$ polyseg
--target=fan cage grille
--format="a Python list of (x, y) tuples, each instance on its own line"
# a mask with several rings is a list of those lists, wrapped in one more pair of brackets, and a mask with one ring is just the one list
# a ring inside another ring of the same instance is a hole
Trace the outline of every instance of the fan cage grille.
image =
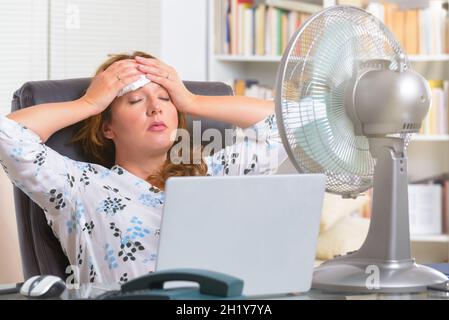
[[(404, 52), (399, 43), (391, 33), (380, 21), (370, 14), (360, 9), (346, 6), (336, 6), (325, 10), (310, 18), (292, 38), (281, 63), (277, 81), (276, 109), (281, 135), (298, 170), (303, 173), (323, 173), (327, 175), (326, 192), (349, 196), (356, 196), (372, 187), (375, 164), (375, 159), (371, 156), (367, 137), (355, 135), (353, 125), (346, 113), (344, 101), (346, 85), (363, 72), (388, 68), (394, 70), (399, 68), (399, 57), (404, 57)], [(406, 141), (406, 146), (410, 139), (410, 134), (400, 134)], [(405, 57), (405, 67), (410, 67), (407, 57)]]

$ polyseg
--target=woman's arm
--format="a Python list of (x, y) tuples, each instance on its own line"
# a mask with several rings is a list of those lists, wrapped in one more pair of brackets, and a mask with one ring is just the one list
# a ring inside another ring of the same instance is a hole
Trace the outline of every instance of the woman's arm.
[[(92, 82), (85, 95), (81, 98), (77, 100), (68, 102), (44, 104), (23, 109), (10, 114), (6, 117), (30, 129), (40, 136), (41, 140), (45, 143), (54, 133), (64, 128), (100, 113), (110, 105), (122, 88), (138, 79), (142, 73), (137, 70), (135, 60), (123, 60), (116, 63), (106, 70), (95, 77)], [(120, 81), (118, 80), (117, 75), (120, 75)]]
[(247, 128), (259, 122), (274, 113), (274, 102), (272, 101), (240, 96), (196, 96), (188, 108), (188, 113), (200, 117), (208, 118), (233, 124), (241, 128)]
[(55, 132), (99, 113), (96, 107), (82, 98), (74, 101), (60, 103), (44, 104), (22, 109), (8, 115), (7, 118), (13, 120), (30, 129), (38, 135), (44, 144)]
[(148, 79), (157, 83), (164, 87), (170, 95), (171, 99), (179, 111), (202, 117), (208, 118), (233, 124), (242, 128), (247, 128), (259, 122), (274, 113), (274, 102), (255, 98), (236, 96), (203, 96), (195, 95), (186, 88), (174, 68), (157, 59), (150, 59), (135, 57), (139, 63), (138, 67), (140, 71), (146, 74)]

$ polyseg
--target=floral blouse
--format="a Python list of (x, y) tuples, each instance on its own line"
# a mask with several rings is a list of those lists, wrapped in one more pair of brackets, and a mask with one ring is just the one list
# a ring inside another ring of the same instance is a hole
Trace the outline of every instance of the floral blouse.
[[(109, 169), (96, 164), (75, 161), (58, 153), (44, 144), (36, 133), (20, 124), (6, 117), (0, 117), (0, 164), (14, 185), (20, 189), (43, 209), (49, 225), (58, 239), (80, 283), (122, 283), (155, 270), (160, 227), (165, 195), (162, 191), (117, 165)], [(274, 173), (279, 165), (287, 156), (278, 134), (275, 116), (271, 115), (251, 128), (257, 135), (246, 135), (246, 129), (237, 128), (239, 137), (246, 137), (205, 159), (208, 169), (208, 176), (266, 174)]]

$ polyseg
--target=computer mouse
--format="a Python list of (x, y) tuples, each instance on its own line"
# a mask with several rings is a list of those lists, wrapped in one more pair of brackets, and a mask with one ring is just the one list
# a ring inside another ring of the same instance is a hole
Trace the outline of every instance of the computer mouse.
[(34, 298), (54, 298), (59, 297), (66, 288), (64, 281), (60, 278), (55, 276), (47, 275), (42, 275), (33, 277), (24, 282), (20, 290), (21, 294), (27, 297)]

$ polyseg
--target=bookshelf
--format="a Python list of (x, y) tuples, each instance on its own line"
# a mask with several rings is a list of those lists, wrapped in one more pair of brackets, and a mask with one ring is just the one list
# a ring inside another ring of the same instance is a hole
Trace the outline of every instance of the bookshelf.
[(214, 57), (217, 61), (228, 62), (266, 62), (279, 63), (281, 59), (281, 56), (258, 56), (254, 55), (250, 56), (234, 55), (215, 55)]
[(449, 54), (443, 54), (439, 55), (411, 55), (409, 56), (409, 60), (412, 62), (448, 62), (449, 60)]
[[(210, 32), (209, 47), (208, 79), (213, 80), (222, 81), (234, 85), (233, 80), (238, 79), (249, 79), (258, 81), (261, 86), (274, 89), (275, 83), (275, 79), (279, 63), (281, 59), (281, 55), (227, 54), (220, 52), (217, 53), (217, 33), (215, 29), (214, 32)], [(448, 54), (414, 54), (409, 56), (413, 69), (422, 74), (428, 79), (432, 79), (449, 80), (449, 54), (449, 50), (445, 50)], [(325, 7), (331, 6), (337, 4), (337, 0), (319, 0), (293, 1), (283, 0), (278, 3), (297, 3), (299, 8), (304, 9), (303, 13), (310, 15)], [(430, 134), (415, 136), (412, 140), (412, 144), (422, 145), (427, 142), (449, 142), (449, 130), (445, 129), (444, 132), (433, 132)], [(209, 12), (210, 25), (215, 27), (217, 15), (216, 14), (216, 7), (220, 1), (212, 1)], [(340, 0), (339, 3), (350, 4), (364, 3), (365, 5), (369, 3), (374, 3), (377, 1), (353, 0)], [(277, 1), (268, 0), (255, 2), (260, 4), (264, 1), (267, 5), (271, 5)], [(285, 6), (279, 5), (279, 8), (286, 8)], [(240, 0), (247, 3), (252, 1), (250, 1)], [(449, 166), (445, 169), (449, 171)], [(257, 32), (253, 30), (254, 34)], [(449, 159), (442, 159), (445, 161)]]
[(427, 242), (444, 243), (448, 242), (449, 244), (449, 235), (416, 235), (412, 237), (412, 241), (415, 242)]
[[(213, 0), (209, 7), (209, 20), (212, 30), (209, 34), (209, 55), (207, 79), (223, 81), (232, 84), (233, 79), (256, 79), (263, 86), (274, 88), (276, 71), (281, 58), (280, 54), (261, 55), (239, 52), (239, 54), (223, 54), (223, 48), (217, 48), (217, 39), (221, 42), (218, 35), (222, 33), (223, 29), (216, 30), (217, 17), (216, 14), (216, 8), (221, 0)], [(429, 79), (440, 79), (447, 80), (449, 72), (449, 50), (447, 50), (447, 54), (410, 54), (409, 58), (414, 69), (418, 72), (425, 75)], [(310, 15), (325, 7), (332, 6), (338, 2), (346, 4), (366, 3), (375, 3), (378, 1), (356, 0), (308, 0), (300, 1), (282, 0), (277, 3), (297, 3), (299, 8), (303, 5), (305, 16), (300, 16), (301, 23)], [(277, 2), (272, 0), (254, 0), (257, 5), (264, 2), (268, 5)], [(238, 43), (237, 46), (248, 40), (248, 37)], [(249, 0), (238, 0), (247, 3), (252, 2)], [(285, 8), (280, 4), (276, 8)], [(433, 49), (428, 49), (424, 48), (423, 50), (432, 51)], [(254, 36), (257, 31), (252, 29)], [(243, 30), (238, 29), (239, 33)], [(230, 35), (233, 36), (232, 31)], [(234, 51), (230, 49), (227, 51)]]
[[(283, 56), (262, 56), (252, 55), (248, 56), (240, 55), (235, 55), (215, 54), (213, 58), (219, 61), (230, 62), (268, 62), (279, 63), (282, 57)], [(449, 62), (449, 54), (445, 55), (410, 55), (409, 59), (412, 63), (423, 62)]]
[(412, 138), (412, 142), (449, 142), (449, 135), (443, 134), (445, 135), (416, 135), (413, 137)]
[(411, 239), (411, 248), (413, 257), (415, 257), (418, 263), (443, 263), (449, 261), (449, 235), (429, 235), (427, 236), (413, 236)]
[[(233, 79), (249, 79), (258, 81), (261, 86), (265, 87), (274, 88), (281, 55), (277, 54), (263, 55), (247, 54), (225, 54), (217, 49), (218, 34), (215, 29), (217, 21), (215, 7), (220, 1), (211, 1), (208, 9), (209, 15), (209, 23), (211, 30), (209, 34), (207, 79), (211, 81), (222, 81), (234, 85)], [(445, 134), (426, 134), (414, 135), (408, 148), (409, 166), (409, 174), (411, 181), (420, 180), (430, 176), (435, 176), (442, 173), (449, 172), (449, 132)], [(431, 235), (427, 236), (412, 236), (412, 251), (419, 261), (439, 262), (448, 261), (449, 257), (449, 235)], [(414, 70), (420, 73), (428, 79), (449, 80), (449, 53), (431, 54), (409, 54), (409, 59)], [(307, 5), (309, 10), (305, 13), (312, 14), (322, 8), (335, 5), (337, 1), (331, 0), (316, 1), (310, 0)], [(449, 48), (449, 29), (447, 42)], [(369, 4), (370, 1), (363, 1)]]

